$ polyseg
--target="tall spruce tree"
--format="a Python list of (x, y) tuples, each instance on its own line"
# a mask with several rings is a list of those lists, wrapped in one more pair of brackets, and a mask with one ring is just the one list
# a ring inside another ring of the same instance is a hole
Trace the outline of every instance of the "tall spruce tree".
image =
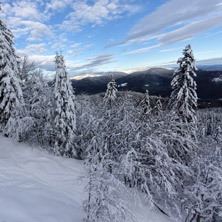
[(63, 55), (58, 55), (58, 52), (55, 58), (56, 71), (54, 91), (55, 97), (55, 103), (56, 107), (55, 114), (55, 129), (56, 131), (55, 154), (70, 157), (76, 156), (76, 152), (74, 146), (74, 142), (76, 126), (76, 113), (75, 98), (72, 86), (67, 74)]
[(23, 97), (19, 77), (18, 79), (19, 73), (17, 57), (15, 53), (15, 50), (13, 46), (14, 42), (13, 41), (13, 35), (1, 19), (0, 22), (0, 130), (3, 131), (5, 135), (11, 135), (12, 125), (19, 121), (22, 111)]
[(197, 69), (195, 65), (195, 60), (193, 55), (192, 50), (190, 45), (187, 45), (183, 51), (184, 56), (178, 59), (177, 63), (179, 64), (179, 68), (174, 72), (174, 77), (171, 83), (172, 88), (173, 90), (171, 94), (171, 104), (173, 112), (175, 113), (179, 120), (186, 124), (190, 126), (195, 126), (196, 122), (197, 97), (196, 90), (196, 83), (193, 77), (196, 77), (196, 73), (195, 73)]

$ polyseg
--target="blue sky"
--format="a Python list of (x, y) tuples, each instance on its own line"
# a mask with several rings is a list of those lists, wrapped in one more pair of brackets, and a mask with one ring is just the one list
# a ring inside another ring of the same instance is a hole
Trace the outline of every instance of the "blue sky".
[(111, 71), (124, 71), (129, 72), (137, 70), (141, 70), (153, 66), (162, 66), (174, 64), (178, 58), (182, 55), (182, 51), (187, 44), (191, 44), (197, 63), (206, 64), (222, 64), (222, 0), (152, 0), (148, 1), (142, 0), (94, 0), (90, 1), (84, 0), (50, 0), (46, 1), (40, 0), (2, 0), (2, 10), (0, 16), (11, 29), (15, 37), (14, 41), (17, 52), (20, 56), (28, 55), (30, 60), (34, 61), (36, 65), (48, 71), (49, 75), (54, 73), (54, 58), (56, 50), (61, 51), (65, 57), (67, 69), (70, 76), (91, 75), (98, 72)]

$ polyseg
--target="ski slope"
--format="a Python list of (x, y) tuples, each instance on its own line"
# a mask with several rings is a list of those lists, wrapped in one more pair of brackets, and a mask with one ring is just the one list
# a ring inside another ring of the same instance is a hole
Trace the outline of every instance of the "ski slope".
[[(82, 222), (85, 215), (82, 206), (82, 202), (87, 198), (87, 194), (83, 191), (87, 181), (81, 177), (86, 176), (82, 161), (57, 157), (38, 147), (31, 147), (25, 144), (19, 143), (0, 135), (0, 222)], [(137, 208), (136, 215), (138, 222), (166, 222), (173, 221), (166, 218), (158, 213), (150, 212), (145, 206)]]

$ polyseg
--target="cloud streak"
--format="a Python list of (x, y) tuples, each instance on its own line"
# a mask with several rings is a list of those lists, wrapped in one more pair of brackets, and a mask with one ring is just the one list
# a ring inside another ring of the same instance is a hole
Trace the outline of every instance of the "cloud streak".
[[(180, 0), (171, 0), (160, 6), (157, 10), (141, 19), (131, 30), (129, 34), (123, 41), (107, 45), (106, 47), (109, 47), (127, 44), (131, 44), (143, 42), (148, 41), (154, 39), (158, 39), (160, 44), (168, 44), (186, 39), (191, 38), (200, 33), (211, 29), (217, 27), (221, 25), (221, 19), (222, 7), (221, 0), (188, 0), (182, 4)], [(177, 34), (184, 34), (189, 37), (180, 39)], [(169, 41), (168, 36), (174, 36), (174, 40)], [(169, 33), (170, 28), (177, 29), (173, 32)], [(185, 32), (189, 30), (193, 32), (190, 35)], [(196, 21), (192, 24), (191, 21)], [(195, 26), (197, 29), (193, 30)], [(182, 28), (177, 28), (182, 26)], [(199, 25), (200, 27), (196, 27)]]
[(83, 64), (79, 64), (78, 66), (72, 68), (75, 70), (79, 70), (90, 69), (100, 66), (111, 63), (115, 62), (116, 60), (113, 59), (114, 54), (102, 54), (104, 55), (100, 55), (92, 57), (86, 59), (87, 62)]
[(170, 44), (188, 39), (192, 38), (197, 35), (204, 32), (215, 28), (219, 26), (222, 26), (222, 15), (218, 15), (218, 16), (211, 17), (211, 18), (195, 22), (192, 23), (184, 27), (168, 33), (164, 34), (159, 38), (158, 37), (158, 42), (162, 45)]
[(159, 45), (148, 46), (150, 47), (141, 48), (136, 50), (130, 51), (126, 53), (125, 54), (125, 55), (132, 54), (142, 53), (150, 51), (151, 49), (159, 47), (161, 45), (157, 44)]

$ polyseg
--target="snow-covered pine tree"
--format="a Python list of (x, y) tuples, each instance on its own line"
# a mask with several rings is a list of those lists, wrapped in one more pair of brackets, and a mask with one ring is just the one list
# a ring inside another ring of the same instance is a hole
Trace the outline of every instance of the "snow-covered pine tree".
[(19, 74), (20, 78), (24, 84), (27, 80), (28, 82), (29, 74), (34, 71), (35, 67), (35, 66), (34, 62), (30, 62), (28, 57), (26, 56), (24, 56), (21, 62), (21, 68), (20, 68), (21, 70)]
[(215, 136), (216, 137), (214, 137), (217, 142), (222, 142), (222, 131), (219, 125), (216, 129)]
[(48, 124), (47, 121), (47, 116), (49, 108), (49, 104), (51, 103), (51, 99), (52, 95), (51, 91), (43, 77), (41, 70), (36, 70), (31, 74), (27, 76), (26, 77), (25, 83), (23, 87), (24, 93), (24, 97), (26, 108), (26, 118), (24, 118), (24, 122), (26, 126), (24, 130), (25, 130), (24, 134), (28, 134), (27, 136), (32, 138), (32, 140), (37, 140), (42, 146), (45, 142), (49, 142), (46, 138), (49, 136), (44, 131), (45, 126)]
[(195, 61), (192, 50), (190, 45), (187, 45), (183, 51), (184, 56), (178, 59), (177, 63), (179, 64), (179, 68), (174, 72), (174, 77), (171, 84), (173, 90), (171, 94), (170, 105), (172, 109), (172, 114), (177, 116), (178, 120), (186, 124), (189, 129), (191, 133), (195, 134), (196, 116), (197, 102), (196, 83), (193, 77), (196, 77), (196, 73), (195, 73), (197, 69), (195, 65)]
[(149, 95), (149, 91), (147, 90), (146, 90), (143, 98), (141, 102), (141, 106), (144, 114), (149, 114), (151, 110), (150, 101)]
[(104, 101), (106, 105), (110, 105), (111, 107), (115, 104), (116, 100), (116, 93), (117, 91), (116, 86), (117, 86), (115, 81), (113, 77), (113, 76), (110, 77), (110, 81), (107, 85), (107, 88), (106, 93), (104, 97)]
[(163, 114), (163, 106), (161, 101), (161, 97), (159, 98), (158, 98), (154, 107), (152, 110), (153, 114), (157, 116), (161, 117), (161, 114)]
[[(99, 130), (96, 124), (98, 122), (94, 112), (95, 112), (95, 110), (92, 103), (92, 100), (88, 100), (88, 96), (86, 95), (79, 95), (77, 99), (76, 105), (77, 109), (76, 110), (76, 114), (78, 118), (77, 125), (76, 134), (75, 145), (77, 153), (77, 156), (81, 159), (85, 159), (87, 155), (87, 150), (90, 145), (91, 145), (91, 141), (97, 131)], [(102, 101), (98, 101), (98, 98), (94, 98), (96, 101), (98, 112), (95, 114), (99, 115), (100, 107), (101, 102), (103, 105)]]
[(15, 134), (13, 125), (17, 123), (22, 115), (23, 103), (23, 97), (19, 77), (18, 79), (19, 74), (17, 57), (15, 53), (15, 50), (13, 46), (14, 42), (13, 41), (13, 35), (4, 22), (0, 19), (0, 130), (3, 130), (6, 136)]
[(59, 55), (58, 52), (55, 58), (56, 72), (54, 89), (55, 101), (56, 110), (55, 111), (55, 133), (56, 137), (55, 148), (55, 154), (70, 157), (76, 157), (76, 153), (74, 145), (75, 132), (76, 128), (76, 113), (75, 98), (72, 86), (67, 74), (63, 55)]

